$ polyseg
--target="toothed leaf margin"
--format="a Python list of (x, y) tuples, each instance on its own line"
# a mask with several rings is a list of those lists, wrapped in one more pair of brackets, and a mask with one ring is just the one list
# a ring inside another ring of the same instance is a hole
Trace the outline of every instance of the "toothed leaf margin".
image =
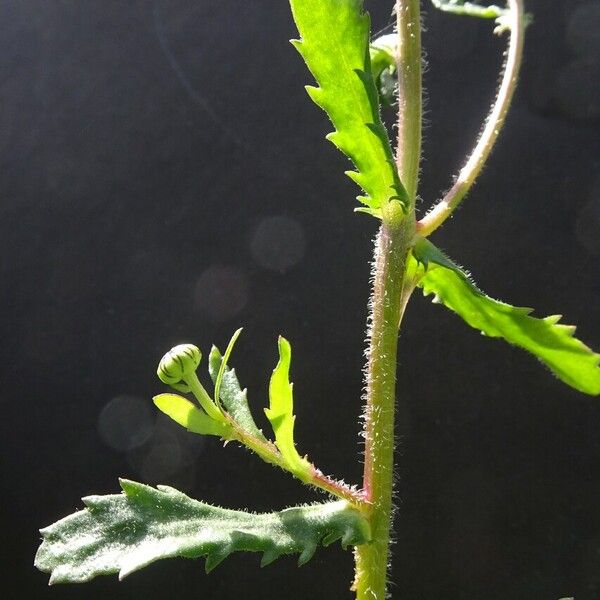
[(122, 494), (88, 497), (83, 499), (86, 508), (69, 516), (42, 530), (43, 541), (35, 557), (35, 567), (50, 574), (50, 584), (86, 582), (100, 575), (118, 573), (120, 579), (160, 559), (176, 557), (206, 558), (205, 568), (208, 573), (234, 551), (263, 552), (261, 567), (283, 555), (299, 554), (299, 564), (303, 564), (311, 558), (319, 545), (328, 545), (339, 539), (344, 547), (367, 543), (370, 539), (369, 525), (360, 512), (343, 501), (295, 507), (276, 512), (259, 514), (216, 507), (190, 498), (181, 492), (166, 486), (153, 487), (121, 479)]
[(532, 308), (516, 307), (488, 297), (475, 286), (467, 273), (454, 263), (429, 241), (421, 238), (413, 249), (414, 256), (426, 269), (418, 284), (426, 295), (433, 294), (436, 302), (442, 304), (457, 314), (469, 325), (490, 337), (500, 338), (533, 354), (561, 380), (573, 388), (589, 395), (600, 395), (600, 357), (574, 336), (575, 327), (558, 323), (560, 316), (554, 315), (543, 318), (531, 317)]

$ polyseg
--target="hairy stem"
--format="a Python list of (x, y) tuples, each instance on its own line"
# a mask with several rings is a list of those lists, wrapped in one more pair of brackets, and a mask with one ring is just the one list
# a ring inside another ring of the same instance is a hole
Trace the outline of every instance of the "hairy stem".
[(501, 83), (496, 100), (489, 115), (480, 137), (465, 165), (461, 170), (454, 184), (444, 197), (427, 215), (420, 220), (417, 227), (420, 235), (427, 236), (437, 229), (450, 216), (466, 195), (476, 180), (489, 156), (502, 128), (515, 91), (523, 53), (525, 22), (524, 15), (523, 0), (508, 0), (510, 12), (508, 18), (508, 25), (511, 31), (508, 51)]
[(394, 432), (398, 338), (401, 319), (413, 287), (405, 282), (406, 261), (415, 231), (414, 205), (417, 191), (421, 148), (421, 126), (422, 104), (420, 12), (420, 0), (396, 0), (399, 42), (398, 63), (398, 128), (397, 165), (401, 179), (409, 195), (410, 205), (408, 214), (401, 220), (392, 209), (384, 218), (376, 240), (370, 322), (370, 340), (366, 372), (365, 445), (365, 460), (363, 486), (366, 499), (369, 503), (366, 510), (372, 528), (372, 543), (358, 546), (355, 551), (356, 573), (353, 587), (357, 600), (383, 600), (386, 596), (390, 539), (393, 511), (394, 453)]
[(410, 197), (413, 202), (417, 191), (421, 150), (422, 126), (422, 76), (421, 43), (420, 0), (396, 0), (397, 30), (399, 38), (397, 58), (398, 88), (398, 131), (396, 160), (400, 177)]
[(411, 290), (404, 285), (404, 277), (408, 248), (414, 232), (414, 221), (411, 214), (398, 229), (391, 229), (384, 223), (381, 227), (376, 241), (373, 288), (371, 303), (370, 330), (370, 343), (367, 368), (365, 422), (364, 434), (365, 442), (364, 493), (369, 504), (365, 511), (370, 521), (372, 533), (372, 544), (358, 546), (355, 551), (356, 574), (353, 588), (356, 592), (357, 600), (381, 600), (385, 599), (389, 551), (390, 533), (393, 507), (392, 502), (394, 470), (394, 424), (398, 334), (401, 318)]

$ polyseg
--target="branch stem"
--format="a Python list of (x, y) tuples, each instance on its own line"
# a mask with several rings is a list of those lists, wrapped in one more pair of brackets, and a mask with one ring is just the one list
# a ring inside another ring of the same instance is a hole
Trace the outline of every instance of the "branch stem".
[(435, 205), (433, 209), (418, 222), (417, 229), (420, 235), (428, 236), (447, 220), (467, 194), (479, 175), (491, 152), (497, 140), (507, 115), (514, 93), (522, 60), (525, 24), (523, 0), (508, 0), (509, 12), (507, 19), (511, 34), (502, 80), (497, 97), (476, 145), (453, 185), (443, 198)]

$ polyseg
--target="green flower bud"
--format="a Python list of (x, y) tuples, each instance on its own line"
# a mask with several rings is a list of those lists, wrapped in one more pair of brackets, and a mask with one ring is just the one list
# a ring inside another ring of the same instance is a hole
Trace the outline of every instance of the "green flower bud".
[(157, 370), (157, 374), (160, 380), (167, 385), (174, 386), (183, 380), (188, 375), (195, 372), (201, 361), (201, 352), (197, 347), (191, 344), (182, 344), (173, 348), (162, 357)]

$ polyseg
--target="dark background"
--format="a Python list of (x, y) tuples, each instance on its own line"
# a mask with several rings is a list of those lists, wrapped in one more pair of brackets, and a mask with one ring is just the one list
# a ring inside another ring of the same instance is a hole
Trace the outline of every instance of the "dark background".
[[(117, 492), (117, 476), (175, 485), (195, 497), (236, 508), (275, 509), (320, 497), (238, 448), (188, 436), (156, 413), (149, 398), (163, 389), (154, 374), (158, 359), (175, 343), (191, 340), (207, 352), (213, 340), (223, 348), (235, 327), (246, 326), (233, 358), (259, 420), (276, 354), (277, 333), (292, 341), (299, 446), (324, 470), (358, 483), (361, 473), (358, 440), (369, 262), (376, 221), (352, 212), (357, 189), (342, 173), (348, 163), (323, 137), (331, 127), (301, 88), (311, 79), (288, 41), (295, 32), (284, 0), (78, 0), (3, 0), (0, 6), (0, 178), (1, 360), (2, 597), (35, 599), (230, 598), (351, 598), (352, 556), (330, 547), (299, 571), (290, 557), (259, 571), (257, 556), (234, 556), (208, 577), (201, 561), (166, 560), (119, 583), (112, 576), (81, 586), (46, 587), (47, 577), (31, 566), (39, 538), (37, 529), (81, 507), (81, 495)], [(600, 598), (600, 403), (563, 386), (527, 355), (466, 328), (456, 317), (415, 294), (400, 344), (397, 504), (392, 597), (401, 600)], [(470, 270), (490, 295), (537, 308), (539, 316), (562, 312), (587, 344), (600, 345), (597, 262), (600, 251), (600, 38), (600, 2), (528, 0), (537, 21), (529, 32), (522, 83), (508, 125), (477, 187), (454, 220), (433, 239)], [(476, 134), (492, 98), (505, 41), (490, 36), (490, 23), (435, 13), (426, 2), (427, 105), (421, 212), (447, 187)], [(370, 2), (375, 30), (390, 24), (390, 1)]]

